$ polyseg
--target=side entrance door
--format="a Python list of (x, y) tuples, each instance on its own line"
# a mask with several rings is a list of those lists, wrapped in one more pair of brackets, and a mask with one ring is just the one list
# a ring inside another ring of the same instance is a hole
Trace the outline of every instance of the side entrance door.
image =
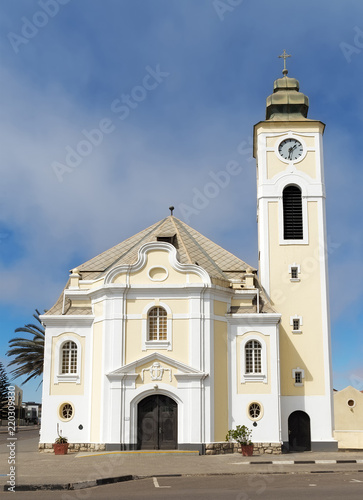
[(157, 450), (162, 449), (177, 449), (177, 403), (169, 397), (162, 395), (152, 395), (142, 400), (138, 405), (138, 428), (137, 432), (138, 438), (138, 449), (153, 449)]
[(311, 451), (310, 424), (310, 417), (303, 411), (296, 411), (291, 413), (288, 420), (289, 444), (289, 451)]

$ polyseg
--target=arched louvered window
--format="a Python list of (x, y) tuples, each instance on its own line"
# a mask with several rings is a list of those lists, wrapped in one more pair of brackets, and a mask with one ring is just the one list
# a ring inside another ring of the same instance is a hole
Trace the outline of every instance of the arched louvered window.
[(77, 346), (75, 342), (71, 341), (67, 341), (62, 345), (61, 352), (61, 374), (77, 374)]
[(167, 313), (165, 309), (161, 307), (153, 307), (148, 314), (148, 341), (162, 341), (167, 340)]
[(300, 188), (291, 184), (285, 188), (283, 192), (283, 213), (284, 235), (284, 240), (299, 240), (303, 239), (303, 225), (302, 202), (302, 197)]
[(262, 348), (261, 343), (256, 340), (251, 340), (245, 344), (245, 370), (246, 374), (262, 373), (262, 365), (261, 354)]

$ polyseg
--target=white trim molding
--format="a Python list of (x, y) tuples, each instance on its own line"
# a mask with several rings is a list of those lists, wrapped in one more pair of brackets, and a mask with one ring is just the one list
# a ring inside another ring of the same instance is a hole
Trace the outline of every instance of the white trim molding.
[(162, 251), (167, 251), (169, 254), (169, 262), (172, 268), (178, 271), (186, 274), (190, 273), (197, 274), (205, 285), (211, 286), (211, 279), (207, 272), (200, 266), (193, 264), (181, 264), (178, 259), (178, 255), (175, 247), (169, 243), (163, 242), (151, 242), (143, 245), (139, 248), (138, 255), (138, 259), (136, 263), (132, 265), (122, 265), (114, 267), (105, 277), (104, 284), (108, 285), (112, 284), (117, 276), (121, 274), (126, 274), (126, 284), (129, 285), (129, 278), (131, 273), (134, 273), (143, 269), (147, 262), (147, 254), (151, 251), (159, 250)]

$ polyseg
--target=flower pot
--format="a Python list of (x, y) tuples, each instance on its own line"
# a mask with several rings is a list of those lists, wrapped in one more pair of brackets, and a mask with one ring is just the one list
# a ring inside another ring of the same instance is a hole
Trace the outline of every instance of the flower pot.
[(241, 452), (243, 456), (252, 456), (253, 454), (253, 444), (249, 445), (241, 445)]
[(68, 443), (55, 443), (53, 444), (54, 454), (57, 455), (63, 455), (67, 454), (68, 450)]

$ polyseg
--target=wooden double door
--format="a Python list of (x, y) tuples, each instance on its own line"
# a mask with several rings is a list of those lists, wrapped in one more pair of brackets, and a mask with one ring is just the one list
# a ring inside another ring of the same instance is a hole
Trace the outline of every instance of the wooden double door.
[(138, 449), (153, 450), (177, 449), (177, 403), (169, 397), (162, 395), (153, 395), (145, 398), (138, 405), (138, 427), (137, 431), (138, 441)]

